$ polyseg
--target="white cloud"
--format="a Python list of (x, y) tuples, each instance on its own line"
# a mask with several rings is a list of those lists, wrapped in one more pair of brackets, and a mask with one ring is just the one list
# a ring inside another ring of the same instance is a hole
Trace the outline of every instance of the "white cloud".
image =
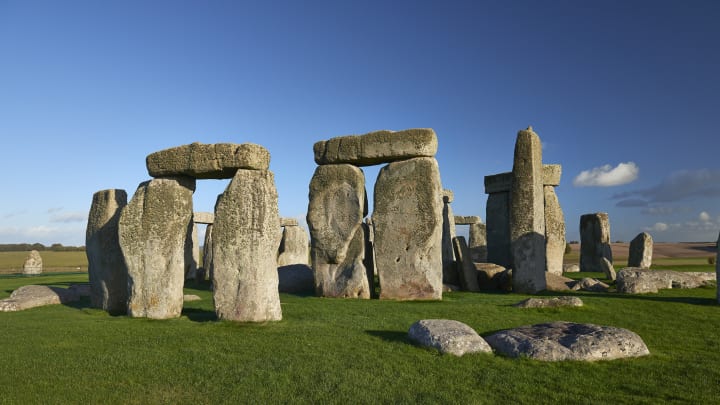
[(646, 228), (644, 228), (648, 231), (652, 231), (661, 232), (666, 231), (669, 227), (666, 223), (660, 222), (655, 223), (652, 227)]
[(54, 215), (50, 218), (50, 222), (57, 223), (83, 222), (87, 220), (88, 213), (78, 212), (69, 212), (65, 213), (62, 213)]
[(637, 179), (639, 172), (638, 166), (633, 162), (619, 163), (614, 169), (610, 164), (583, 171), (573, 180), (573, 185), (577, 187), (593, 186), (604, 187), (614, 186), (626, 184), (632, 182)]
[(706, 212), (704, 211), (699, 214), (699, 220), (703, 222), (709, 222), (711, 219), (710, 215)]

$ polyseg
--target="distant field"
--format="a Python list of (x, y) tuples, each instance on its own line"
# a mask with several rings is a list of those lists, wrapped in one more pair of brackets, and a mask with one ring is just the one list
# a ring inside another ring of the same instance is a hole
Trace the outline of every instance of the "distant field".
[[(40, 254), (43, 260), (43, 272), (47, 273), (50, 272), (87, 271), (88, 264), (86, 255), (84, 251), (55, 252), (56, 251), (42, 251)], [(0, 274), (22, 273), (23, 264), (29, 252), (25, 251), (21, 252), (0, 252)]]

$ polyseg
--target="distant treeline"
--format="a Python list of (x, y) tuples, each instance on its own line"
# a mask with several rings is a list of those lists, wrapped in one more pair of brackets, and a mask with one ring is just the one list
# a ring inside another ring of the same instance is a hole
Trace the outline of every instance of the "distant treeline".
[(73, 246), (64, 246), (59, 243), (53, 244), (48, 247), (40, 243), (31, 244), (25, 243), (20, 244), (0, 244), (0, 252), (21, 251), (29, 251), (33, 250), (42, 251), (85, 251), (85, 246), (81, 246), (77, 247)]

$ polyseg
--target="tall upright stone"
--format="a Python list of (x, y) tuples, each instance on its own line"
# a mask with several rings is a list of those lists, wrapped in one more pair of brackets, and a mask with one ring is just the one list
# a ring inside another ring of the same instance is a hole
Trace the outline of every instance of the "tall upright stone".
[(510, 220), (511, 250), (513, 266), (513, 291), (524, 293), (535, 293), (546, 289), (545, 267), (546, 263), (546, 243), (545, 234), (543, 172), (541, 143), (539, 137), (530, 128), (518, 132), (515, 148), (511, 190), (512, 196), (510, 203)]
[(649, 269), (652, 263), (653, 245), (653, 240), (650, 234), (643, 232), (634, 237), (629, 246), (628, 267), (635, 267)]
[(580, 234), (581, 238), (580, 255), (580, 272), (603, 272), (604, 266), (603, 257), (612, 263), (612, 252), (610, 244), (610, 227), (608, 213), (595, 213), (582, 215), (580, 221)]
[(127, 194), (125, 190), (119, 189), (110, 189), (96, 192), (93, 196), (86, 229), (86, 253), (88, 261), (88, 271), (91, 293), (91, 305), (113, 314), (127, 313), (128, 285), (128, 272), (120, 246), (118, 231), (119, 220), (122, 210), (127, 205)]
[(547, 272), (558, 275), (562, 275), (563, 271), (563, 265), (566, 242), (566, 233), (564, 215), (556, 194), (554, 186), (544, 185), (545, 213), (546, 257), (546, 268)]
[(376, 284), (375, 277), (377, 274), (375, 263), (374, 244), (374, 228), (372, 223), (372, 219), (368, 217), (364, 220), (363, 227), (365, 239), (364, 257), (363, 261), (366, 271), (368, 282), (370, 289), (370, 298), (379, 298), (375, 288)]
[(278, 210), (278, 198), (273, 173), (268, 170), (254, 170), (238, 169), (223, 194), (219, 196), (215, 209), (215, 220), (212, 231), (213, 245), (213, 295), (215, 310), (219, 319), (244, 322), (261, 322), (282, 320), (282, 314), (278, 290), (277, 253), (280, 241), (280, 220)]
[(488, 195), (486, 206), (486, 223), (487, 245), (488, 252), (487, 261), (507, 268), (512, 267), (510, 224), (510, 190), (512, 179), (511, 173), (503, 173), (484, 177), (485, 191)]
[(412, 300), (417, 299), (442, 299), (442, 220), (443, 203), (441, 195), (442, 190), (438, 165), (436, 159), (424, 157), (391, 163), (381, 169), (375, 184), (373, 222), (375, 230), (375, 256), (381, 288), (380, 299)]
[(129, 204), (122, 211), (118, 224), (119, 242), (128, 270), (128, 315), (135, 317), (144, 317), (156, 319), (166, 319), (180, 316), (183, 304), (183, 290), (188, 232), (193, 214), (192, 195), (195, 189), (195, 179), (187, 177), (169, 177), (156, 179), (140, 184)]
[(486, 225), (481, 221), (469, 225), (469, 234), (468, 247), (470, 252), (471, 258), (473, 262), (487, 262), (487, 234)]
[(206, 229), (203, 247), (203, 267), (207, 276), (208, 276), (209, 280), (213, 280), (213, 240), (212, 233), (214, 225), (212, 224), (208, 224)]
[(453, 239), (456, 235), (455, 217), (451, 205), (454, 195), (451, 190), (443, 190), (442, 196), (443, 200), (443, 217), (442, 240), (442, 254), (443, 276), (443, 283), (455, 285), (459, 285), (459, 280), (457, 268), (455, 264), (455, 254), (453, 246)]
[(41, 274), (43, 271), (43, 262), (42, 258), (40, 254), (37, 250), (32, 250), (26, 257), (23, 266), (23, 274), (30, 275)]
[(363, 230), (363, 219), (367, 212), (367, 201), (364, 174), (360, 168), (347, 164), (318, 165), (310, 182), (307, 220), (311, 236), (311, 259), (315, 277), (316, 294), (323, 297), (370, 298), (370, 287), (364, 261), (365, 238)]
[(199, 241), (197, 225), (192, 220), (187, 229), (188, 234), (186, 240), (186, 247), (185, 252), (186, 256), (185, 261), (185, 280), (192, 280), (196, 278), (196, 273), (197, 273), (200, 261)]
[(458, 236), (453, 239), (453, 244), (457, 260), (456, 263), (460, 281), (460, 286), (462, 290), (475, 292), (480, 291), (478, 280), (478, 273), (470, 256), (470, 252), (464, 237), (462, 236)]
[(308, 237), (304, 228), (296, 225), (292, 226), (284, 226), (282, 232), (282, 236), (279, 249), (278, 260), (278, 267), (283, 266), (297, 264), (308, 264)]

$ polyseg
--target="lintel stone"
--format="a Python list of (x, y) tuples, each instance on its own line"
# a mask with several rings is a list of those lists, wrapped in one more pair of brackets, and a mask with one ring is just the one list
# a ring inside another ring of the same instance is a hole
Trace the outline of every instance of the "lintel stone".
[(238, 169), (259, 170), (265, 170), (269, 169), (270, 153), (262, 146), (250, 143), (239, 144), (227, 143), (208, 144), (192, 143), (155, 152), (147, 156), (146, 163), (149, 174), (153, 177), (172, 176), (184, 175), (198, 179), (227, 179), (232, 178)]
[[(493, 175), (485, 176), (484, 180), (485, 190), (485, 194), (490, 194), (510, 191), (512, 184), (512, 172), (505, 172)], [(543, 186), (559, 186), (562, 172), (562, 166), (558, 164), (543, 164)]]
[(209, 225), (214, 223), (214, 213), (206, 212), (194, 212), (193, 217), (193, 222), (197, 224), (205, 224)]
[(419, 157), (434, 157), (437, 151), (438, 141), (434, 130), (427, 128), (419, 128), (400, 131), (383, 130), (360, 135), (354, 135), (337, 137), (324, 141), (320, 141), (314, 144), (314, 154), (315, 162), (319, 165), (348, 163), (357, 166), (365, 166), (391, 162)]
[(481, 217), (477, 216), (456, 216), (458, 215), (454, 216), (454, 221), (456, 225), (471, 225), (475, 224), (482, 223)]

